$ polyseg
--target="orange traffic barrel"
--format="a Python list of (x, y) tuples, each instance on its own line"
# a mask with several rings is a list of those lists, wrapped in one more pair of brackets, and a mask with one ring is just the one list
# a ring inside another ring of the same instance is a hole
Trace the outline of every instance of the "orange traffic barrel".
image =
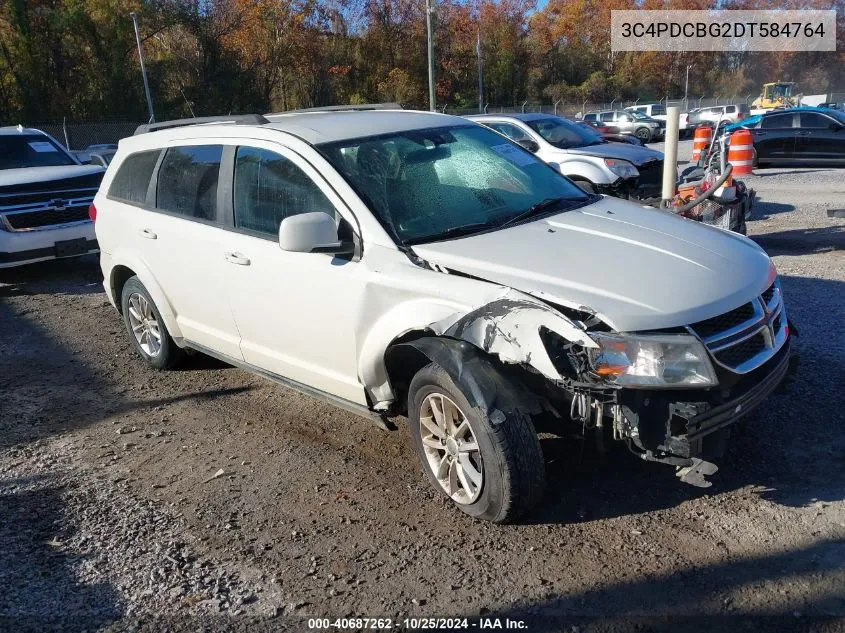
[(705, 152), (710, 144), (713, 131), (711, 127), (707, 126), (700, 126), (695, 129), (694, 136), (692, 158), (692, 162), (698, 162), (703, 152)]
[(733, 166), (732, 175), (737, 176), (752, 174), (753, 160), (753, 140), (751, 132), (743, 127), (731, 133), (727, 160)]

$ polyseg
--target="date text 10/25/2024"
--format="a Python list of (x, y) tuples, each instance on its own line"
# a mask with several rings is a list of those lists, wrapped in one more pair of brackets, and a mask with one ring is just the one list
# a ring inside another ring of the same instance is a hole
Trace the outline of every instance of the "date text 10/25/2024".
[(308, 623), (308, 629), (319, 631), (342, 630), (396, 630), (400, 631), (484, 630), (528, 630), (528, 625), (524, 620), (507, 618), (486, 617), (472, 618), (438, 618), (430, 617), (394, 619), (390, 618), (356, 618), (309, 618)]

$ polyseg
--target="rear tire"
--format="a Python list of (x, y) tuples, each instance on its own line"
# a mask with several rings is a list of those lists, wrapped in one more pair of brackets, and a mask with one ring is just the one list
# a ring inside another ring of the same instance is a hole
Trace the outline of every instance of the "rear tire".
[(526, 512), (542, 499), (545, 477), (545, 465), (538, 437), (529, 415), (524, 413), (504, 415), (497, 411), (493, 420), (471, 403), (445, 370), (432, 362), (420, 370), (412, 380), (409, 390), (409, 429), (414, 447), (420, 459), (424, 472), (433, 486), (451, 499), (460, 510), (473, 517), (498, 523), (512, 521)]
[(127, 331), (137, 352), (150, 366), (160, 370), (172, 368), (183, 358), (184, 352), (174, 342), (168, 331), (159, 311), (146, 289), (137, 276), (133, 276), (124, 284), (121, 296), (121, 308)]

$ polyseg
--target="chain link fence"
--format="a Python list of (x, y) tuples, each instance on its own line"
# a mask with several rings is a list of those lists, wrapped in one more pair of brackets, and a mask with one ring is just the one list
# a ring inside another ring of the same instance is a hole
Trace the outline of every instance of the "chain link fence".
[[(690, 96), (686, 99), (665, 97), (658, 100), (649, 100), (645, 99), (627, 100), (620, 99), (602, 102), (563, 102), (541, 104), (526, 102), (509, 105), (500, 105), (486, 104), (484, 110), (487, 114), (520, 113), (534, 113), (557, 114), (571, 117), (589, 112), (622, 109), (631, 106), (659, 103), (666, 107), (675, 106), (682, 112), (700, 108), (734, 104), (744, 104), (750, 106), (759, 94), (753, 93), (744, 95), (734, 94), (709, 97), (699, 96)], [(845, 101), (845, 92), (832, 92), (825, 95), (817, 95), (805, 96), (813, 103), (832, 102), (839, 103)], [(444, 105), (437, 108), (444, 113), (460, 115), (479, 114), (479, 108), (460, 108)]]
[(83, 150), (92, 145), (109, 144), (115, 144), (121, 139), (132, 135), (137, 127), (144, 122), (140, 121), (112, 120), (108, 121), (64, 121), (35, 122), (27, 124), (26, 127), (39, 129), (52, 136), (72, 151)]
[[(489, 114), (522, 112), (553, 114), (574, 117), (588, 112), (610, 110), (658, 102), (666, 106), (678, 106), (682, 113), (697, 108), (743, 103), (750, 105), (758, 94), (722, 95), (711, 97), (702, 96), (676, 99), (665, 97), (656, 102), (644, 99), (630, 100), (612, 100), (608, 102), (562, 102), (541, 104), (526, 102), (507, 105), (486, 104), (484, 111)], [(74, 151), (84, 150), (91, 145), (106, 144), (115, 144), (122, 138), (130, 136), (143, 121), (118, 120), (78, 121), (62, 121), (31, 122), (27, 126), (43, 130)], [(825, 102), (845, 103), (845, 90), (819, 95), (804, 96), (810, 106)], [(478, 108), (460, 108), (447, 104), (438, 106), (438, 110), (447, 114), (460, 115), (479, 114)]]

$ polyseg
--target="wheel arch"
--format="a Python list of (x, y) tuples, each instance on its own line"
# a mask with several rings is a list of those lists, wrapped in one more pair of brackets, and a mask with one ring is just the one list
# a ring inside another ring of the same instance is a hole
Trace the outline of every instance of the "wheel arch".
[(402, 413), (406, 413), (407, 389), (416, 373), (431, 362), (443, 368), (455, 384), (465, 395), (473, 407), (477, 407), (491, 420), (519, 412), (533, 415), (541, 412), (544, 408), (542, 400), (526, 387), (520, 373), (522, 369), (515, 365), (508, 365), (469, 342), (431, 333), (417, 332), (416, 336), (397, 341), (388, 348), (385, 355), (389, 375), (396, 390)]
[(113, 265), (109, 274), (109, 284), (118, 310), (122, 315), (122, 290), (128, 280), (134, 276), (144, 285), (154, 302), (171, 337), (176, 340), (181, 339), (182, 335), (177, 323), (175, 315), (171, 305), (156, 278), (145, 264), (139, 258), (128, 256), (124, 253), (116, 252), (113, 257)]
[(600, 185), (609, 184), (613, 181), (603, 169), (589, 160), (586, 160), (582, 157), (572, 157), (562, 162), (556, 163), (562, 175), (574, 181), (579, 181), (587, 182), (594, 185)]

